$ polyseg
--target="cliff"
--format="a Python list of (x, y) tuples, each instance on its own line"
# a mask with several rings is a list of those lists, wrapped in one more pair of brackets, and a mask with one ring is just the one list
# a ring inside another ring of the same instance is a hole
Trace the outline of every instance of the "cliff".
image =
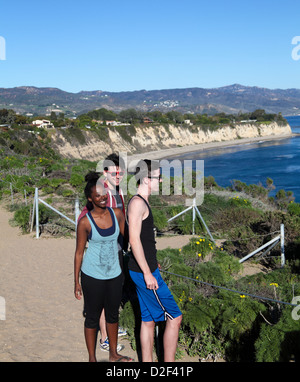
[(284, 125), (273, 122), (268, 124), (246, 123), (233, 126), (224, 126), (217, 129), (204, 129), (200, 127), (183, 125), (155, 126), (142, 126), (129, 129), (125, 127), (115, 128), (110, 127), (101, 133), (90, 130), (84, 130), (80, 131), (80, 139), (74, 135), (70, 134), (63, 130), (55, 130), (51, 136), (53, 146), (63, 157), (70, 158), (86, 159), (93, 161), (97, 161), (112, 152), (126, 152), (128, 156), (153, 151), (159, 151), (167, 149), (181, 148), (180, 153), (184, 150), (188, 151), (192, 146), (194, 150), (201, 149), (204, 144), (213, 143), (222, 143), (232, 141), (239, 141), (242, 139), (254, 139), (252, 140), (289, 136), (293, 135), (289, 124)]

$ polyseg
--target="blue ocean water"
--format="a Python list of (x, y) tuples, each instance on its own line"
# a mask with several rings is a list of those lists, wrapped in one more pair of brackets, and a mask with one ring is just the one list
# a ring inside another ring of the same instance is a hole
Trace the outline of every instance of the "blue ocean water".
[[(295, 197), (295, 201), (300, 203), (300, 115), (299, 116), (285, 117), (292, 128), (293, 133), (298, 133), (299, 135), (284, 139), (269, 141), (263, 141), (255, 143), (234, 146), (202, 152), (195, 152), (175, 157), (177, 159), (184, 160), (191, 160), (204, 159), (204, 176), (212, 175), (220, 186), (225, 187), (230, 186), (233, 180), (239, 180), (248, 184), (261, 184), (265, 187), (267, 178), (273, 179), (276, 188), (269, 195), (275, 195), (278, 190), (292, 191)], [(174, 157), (167, 159), (175, 159)]]

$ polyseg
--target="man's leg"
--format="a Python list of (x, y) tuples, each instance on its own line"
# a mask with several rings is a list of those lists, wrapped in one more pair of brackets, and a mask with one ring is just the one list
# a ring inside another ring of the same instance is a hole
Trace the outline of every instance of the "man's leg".
[(173, 362), (175, 361), (175, 357), (178, 340), (178, 336), (181, 323), (182, 319), (182, 315), (179, 316), (173, 319), (167, 319), (166, 326), (164, 334), (163, 343), (164, 341), (164, 361), (167, 362)]
[(103, 308), (100, 318), (99, 323), (101, 335), (101, 342), (104, 342), (106, 340), (107, 334), (106, 326), (105, 313), (104, 309)]
[(153, 354), (154, 336), (154, 332), (155, 322), (153, 321), (142, 321), (140, 333), (141, 346), (142, 354), (142, 361), (145, 362), (153, 362)]

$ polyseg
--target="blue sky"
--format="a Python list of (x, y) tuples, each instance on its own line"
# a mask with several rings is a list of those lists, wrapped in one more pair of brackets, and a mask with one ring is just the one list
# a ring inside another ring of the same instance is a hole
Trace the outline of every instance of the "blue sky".
[(207, 1), (197, 0), (90, 0), (14, 1), (0, 0), (0, 36), (4, 37), (6, 44), (6, 60), (0, 60), (0, 87), (30, 86), (45, 87), (56, 87), (66, 91), (77, 92), (84, 90), (124, 91), (195, 87), (205, 88), (226, 86), (235, 83), (270, 88), (300, 88), (300, 60), (292, 60), (292, 51), (295, 46), (291, 43), (294, 36), (300, 36), (300, 2), (287, 0), (262, 0), (258, 1), (214, 0)]

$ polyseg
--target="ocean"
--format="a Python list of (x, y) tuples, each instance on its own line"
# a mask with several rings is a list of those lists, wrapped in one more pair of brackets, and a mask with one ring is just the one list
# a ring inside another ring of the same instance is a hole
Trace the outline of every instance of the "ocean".
[(262, 141), (254, 143), (223, 148), (213, 149), (203, 152), (195, 152), (173, 157), (167, 159), (194, 160), (200, 159), (204, 160), (204, 176), (213, 176), (218, 185), (223, 187), (227, 187), (231, 185), (233, 180), (239, 180), (247, 184), (261, 184), (265, 187), (267, 178), (271, 178), (276, 188), (270, 192), (269, 196), (273, 196), (281, 189), (294, 192), (295, 202), (300, 203), (300, 116), (285, 116), (292, 129), (293, 133), (299, 133), (299, 136), (294, 136), (289, 138), (269, 141)]

